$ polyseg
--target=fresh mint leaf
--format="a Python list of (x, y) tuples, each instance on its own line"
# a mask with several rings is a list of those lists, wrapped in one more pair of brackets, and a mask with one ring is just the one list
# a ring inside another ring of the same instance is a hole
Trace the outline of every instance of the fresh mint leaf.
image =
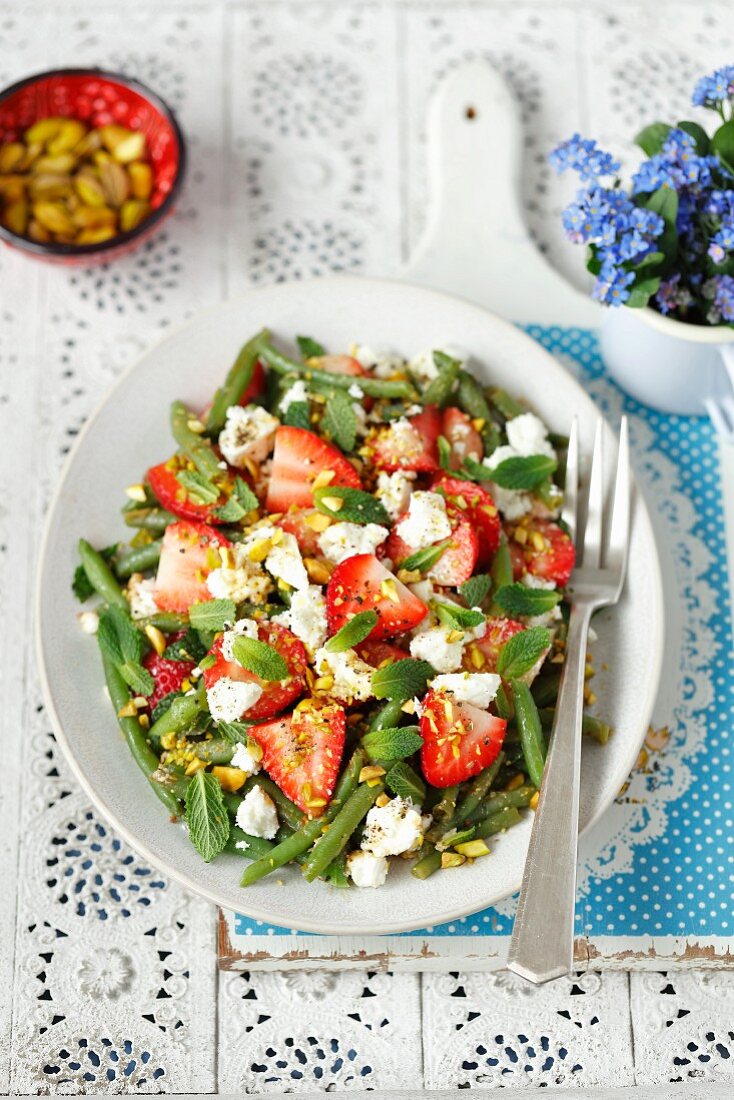
[(189, 499), (194, 503), (205, 505), (214, 503), (219, 499), (220, 491), (210, 480), (198, 471), (185, 471), (178, 472), (176, 479), (183, 489), (184, 488)]
[(436, 600), (432, 600), (432, 605), (441, 623), (453, 629), (462, 630), (474, 629), (486, 621), (485, 615), (480, 611), (472, 609), (467, 609), (455, 604)]
[[(75, 569), (71, 585), (73, 593), (80, 602), (84, 602), (92, 596), (95, 590), (89, 581), (83, 565), (79, 564)], [(100, 551), (100, 553), (106, 562), (110, 563), (118, 548), (118, 544), (116, 543)]]
[(217, 724), (217, 730), (230, 744), (242, 744), (247, 745), (249, 738), (249, 733), (250, 723), (241, 721), (229, 722), (219, 721)]
[(477, 574), (459, 586), (458, 590), (460, 595), (466, 600), (470, 607), (478, 607), (488, 595), (492, 586), (492, 580), (490, 576), (486, 574)]
[(372, 675), (372, 689), (377, 699), (406, 700), (425, 691), (427, 681), (435, 676), (435, 670), (428, 662), (412, 658), (404, 658), (374, 671)]
[(288, 404), (287, 409), (283, 417), (283, 421), (286, 425), (307, 430), (311, 430), (310, 409), (308, 402), (302, 401), (293, 401)]
[(562, 594), (555, 589), (535, 588), (517, 582), (502, 586), (497, 591), (494, 598), (496, 603), (511, 617), (541, 615), (550, 611), (562, 600)]
[(320, 423), (320, 427), (330, 440), (344, 452), (353, 451), (356, 442), (357, 418), (353, 405), (353, 401), (346, 392), (334, 391), (327, 399), (325, 406), (325, 413)]
[(303, 360), (324, 356), (327, 353), (322, 345), (308, 336), (297, 336), (296, 341)]
[(337, 653), (352, 649), (367, 638), (377, 623), (379, 615), (373, 610), (367, 610), (356, 614), (326, 642), (325, 649), (331, 652)]
[(423, 739), (420, 735), (418, 726), (407, 726), (396, 728), (386, 728), (367, 733), (362, 739), (361, 744), (370, 759), (389, 762), (400, 760), (412, 755), (422, 747)]
[[(389, 527), (390, 518), (381, 502), (369, 493), (356, 489), (340, 486), (328, 486), (314, 490), (314, 503), (317, 510), (330, 517), (345, 522), (364, 524), (372, 523)], [(341, 506), (335, 508), (332, 502), (341, 500)]]
[(168, 645), (163, 654), (164, 659), (172, 661), (191, 661), (198, 663), (206, 654), (206, 650), (200, 640), (197, 632), (190, 627), (182, 636)]
[(230, 825), (221, 787), (215, 776), (203, 770), (196, 771), (191, 779), (186, 792), (186, 819), (191, 841), (204, 860), (208, 863), (223, 850), (229, 837)]
[(285, 660), (274, 647), (257, 639), (241, 636), (237, 636), (232, 645), (232, 653), (236, 662), (262, 680), (271, 682), (285, 680), (289, 675), (289, 669)]
[(424, 782), (414, 770), (406, 762), (398, 762), (387, 773), (385, 780), (386, 785), (392, 793), (404, 799), (410, 800), (416, 805), (422, 805), (426, 796), (426, 788)]
[(214, 510), (214, 516), (226, 523), (237, 523), (259, 507), (259, 501), (245, 481), (237, 476), (231, 497), (223, 506)]
[(236, 617), (236, 606), (233, 600), (227, 599), (215, 599), (193, 604), (189, 610), (189, 621), (195, 629), (205, 631), (216, 632), (224, 629), (226, 624), (234, 622)]
[(125, 661), (119, 667), (120, 674), (136, 695), (145, 696), (152, 694), (155, 686), (153, 676), (140, 664), (133, 661)]
[(104, 654), (119, 667), (126, 662), (139, 663), (142, 657), (144, 648), (143, 638), (124, 609), (113, 605), (107, 608), (100, 617), (98, 629), (98, 640)]
[(438, 454), (440, 467), (445, 470), (453, 473), (451, 466), (451, 445), (443, 435), (439, 435), (437, 441)]
[(504, 680), (518, 679), (530, 671), (548, 649), (551, 643), (550, 633), (546, 628), (537, 626), (513, 635), (500, 649), (497, 664), (497, 671)]
[(422, 549), (415, 552), (399, 564), (399, 568), (408, 571), (417, 571), (423, 573), (429, 570), (442, 556), (451, 544), (451, 540), (448, 539), (434, 545)]
[(491, 481), (503, 488), (513, 490), (533, 490), (555, 471), (557, 464), (556, 460), (548, 456), (539, 454), (526, 456), (515, 456), (505, 459), (489, 471)]

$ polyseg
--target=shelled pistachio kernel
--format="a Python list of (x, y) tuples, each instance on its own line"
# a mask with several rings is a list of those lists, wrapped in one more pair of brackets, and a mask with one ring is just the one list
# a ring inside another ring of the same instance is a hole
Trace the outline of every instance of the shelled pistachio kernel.
[(150, 198), (153, 190), (153, 171), (146, 159), (146, 142), (144, 133), (116, 125), (91, 129), (78, 119), (54, 116), (35, 122), (19, 140), (0, 145), (0, 224), (20, 236), (26, 236), (39, 243), (92, 244), (104, 242), (136, 228), (151, 212)]

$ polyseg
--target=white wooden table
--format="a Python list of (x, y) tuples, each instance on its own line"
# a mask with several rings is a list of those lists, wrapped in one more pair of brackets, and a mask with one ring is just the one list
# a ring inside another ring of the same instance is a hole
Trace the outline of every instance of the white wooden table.
[[(734, 976), (713, 971), (664, 975), (605, 972), (533, 990), (505, 975), (430, 975), (367, 973), (216, 974), (215, 912), (164, 880), (115, 840), (69, 779), (43, 713), (34, 665), (29, 610), (44, 508), (64, 455), (85, 418), (118, 372), (166, 327), (251, 283), (337, 270), (396, 272), (419, 233), (425, 203), (421, 132), (428, 94), (439, 76), (464, 55), (485, 54), (500, 66), (521, 98), (527, 125), (525, 203), (532, 232), (560, 270), (581, 283), (580, 258), (562, 238), (557, 213), (568, 190), (549, 176), (544, 153), (553, 142), (579, 127), (617, 148), (643, 118), (678, 114), (697, 75), (734, 57), (734, 18), (727, 3), (530, 2), (288, 3), (50, 4), (0, 5), (0, 85), (57, 64), (98, 64), (135, 74), (161, 92), (178, 111), (190, 144), (191, 173), (177, 216), (144, 250), (108, 269), (70, 271), (45, 268), (4, 251), (0, 256), (0, 331), (2, 494), (0, 499), (2, 698), (0, 821), (0, 1092), (216, 1092), (559, 1084), (594, 1086), (734, 1079)], [(223, 365), (211, 363), (213, 383)]]

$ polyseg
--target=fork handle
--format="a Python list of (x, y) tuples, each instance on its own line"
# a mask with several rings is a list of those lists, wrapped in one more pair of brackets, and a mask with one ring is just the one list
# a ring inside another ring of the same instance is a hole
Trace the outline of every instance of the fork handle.
[(592, 606), (574, 603), (571, 610), (566, 645), (566, 654), (550, 743), (528, 851), (508, 959), (509, 969), (537, 984), (568, 974), (572, 969), (573, 955), (582, 721), (587, 639)]

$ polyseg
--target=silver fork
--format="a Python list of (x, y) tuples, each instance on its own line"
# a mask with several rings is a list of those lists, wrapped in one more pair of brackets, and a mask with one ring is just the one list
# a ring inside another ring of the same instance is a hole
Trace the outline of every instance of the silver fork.
[(573, 954), (583, 696), (586, 650), (590, 617), (596, 608), (617, 603), (624, 583), (629, 538), (630, 484), (628, 429), (626, 417), (621, 422), (612, 520), (606, 540), (604, 529), (603, 421), (597, 423), (583, 535), (579, 529), (578, 469), (579, 465), (578, 426), (574, 420), (569, 442), (563, 517), (577, 549), (577, 563), (570, 584), (571, 608), (566, 645), (566, 653), (550, 744), (528, 851), (508, 959), (509, 969), (537, 984), (568, 974), (572, 970)]

